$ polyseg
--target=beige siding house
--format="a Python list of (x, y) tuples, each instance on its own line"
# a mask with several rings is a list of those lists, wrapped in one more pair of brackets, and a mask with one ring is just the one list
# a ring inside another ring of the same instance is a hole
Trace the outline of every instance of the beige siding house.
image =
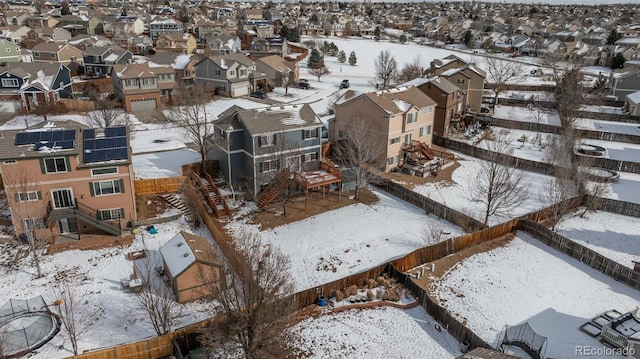
[(39, 43), (31, 49), (34, 61), (35, 62), (58, 62), (67, 65), (72, 62), (83, 64), (83, 52), (71, 45), (52, 42), (48, 43)]
[(335, 104), (335, 117), (330, 123), (329, 139), (332, 143), (346, 138), (355, 127), (364, 124), (371, 136), (379, 142), (379, 146), (384, 149), (381, 154), (387, 160), (383, 170), (388, 171), (396, 167), (404, 159), (403, 147), (411, 145), (416, 141), (427, 146), (431, 146), (436, 102), (416, 87), (410, 86), (362, 94), (354, 97), (354, 92), (349, 91)]

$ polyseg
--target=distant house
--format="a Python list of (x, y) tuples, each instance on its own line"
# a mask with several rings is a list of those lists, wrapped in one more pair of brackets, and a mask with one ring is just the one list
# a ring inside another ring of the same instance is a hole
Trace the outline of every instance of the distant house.
[(241, 41), (238, 36), (220, 35), (220, 36), (207, 40), (207, 47), (212, 51), (213, 55), (224, 55), (235, 54), (241, 52)]
[(15, 62), (7, 64), (4, 68), (0, 68), (0, 99), (12, 101), (20, 101), (22, 108), (26, 110), (32, 110), (42, 103), (47, 103), (56, 102), (61, 98), (72, 98), (72, 87), (70, 70), (63, 64), (52, 62), (46, 63), (42, 62), (36, 63), (22, 63)]
[(5, 39), (0, 39), (0, 63), (11, 62), (19, 62), (21, 59), (21, 47)]
[(85, 74), (92, 76), (105, 76), (110, 75), (112, 66), (118, 64), (125, 64), (131, 61), (132, 57), (132, 53), (129, 51), (117, 46), (109, 46), (107, 47), (87, 47), (84, 52), (83, 56), (85, 68)]
[(466, 110), (472, 113), (479, 113), (482, 103), (482, 96), (484, 89), (486, 73), (473, 63), (468, 63), (454, 55), (450, 55), (442, 59), (437, 59), (431, 62), (431, 70), (432, 74), (445, 78), (465, 92)]
[(175, 71), (169, 67), (151, 67), (146, 63), (142, 64), (135, 64), (113, 65), (111, 75), (115, 96), (122, 101), (126, 112), (146, 111), (161, 108), (163, 96), (168, 98), (171, 94), (176, 85), (175, 80)]
[(0, 170), (3, 175), (4, 185), (15, 231), (20, 238), (26, 231), (34, 231), (36, 236), (54, 241), (88, 240), (109, 245), (123, 234), (122, 228), (126, 227), (129, 221), (136, 219), (135, 195), (133, 189), (133, 171), (129, 146), (129, 133), (126, 127), (116, 127), (101, 129), (83, 129), (76, 123), (57, 122), (57, 126), (47, 126), (39, 129), (3, 131), (3, 135), (0, 139)]
[(256, 195), (265, 188), (282, 169), (287, 168), (297, 171), (318, 169), (321, 153), (321, 134), (322, 122), (308, 104), (302, 105), (289, 105), (249, 110), (234, 106), (222, 113), (214, 124), (214, 133), (207, 141), (209, 149), (208, 159), (217, 160), (220, 172), (226, 181), (230, 183), (236, 188), (244, 187), (251, 193)]
[(635, 116), (640, 116), (640, 91), (639, 91), (626, 95), (626, 101), (625, 106), (630, 115)]
[(288, 83), (295, 83), (299, 81), (299, 67), (298, 63), (284, 60), (283, 58), (277, 55), (268, 56), (259, 58), (255, 61), (257, 71), (266, 75), (268, 84), (273, 87), (283, 87)]
[(39, 27), (34, 29), (34, 30), (38, 35), (39, 38), (44, 39), (48, 42), (60, 42), (65, 43), (70, 40), (72, 36), (70, 32), (62, 28), (54, 27)]
[(271, 38), (253, 38), (249, 50), (252, 58), (256, 58), (268, 56), (272, 55), (276, 55), (280, 56), (284, 58), (288, 53), (288, 48), (286, 39), (279, 37), (275, 37)]
[(329, 123), (329, 141), (333, 143), (347, 138), (356, 126), (364, 126), (358, 121), (366, 121), (366, 128), (368, 132), (374, 139), (380, 149), (380, 161), (385, 163), (380, 170), (388, 171), (396, 167), (410, 155), (402, 149), (415, 144), (419, 144), (427, 148), (431, 147), (436, 102), (416, 87), (409, 86), (357, 95), (350, 89), (335, 105), (335, 118)]
[(153, 21), (149, 24), (149, 34), (154, 43), (160, 35), (165, 34), (184, 34), (184, 30), (183, 23), (169, 18), (160, 18)]
[(24, 40), (28, 38), (37, 38), (37, 35), (34, 30), (26, 26), (19, 25), (17, 26), (10, 26), (7, 31), (3, 32), (4, 38), (16, 44), (20, 44)]
[(39, 27), (48, 28), (52, 28), (56, 26), (59, 22), (57, 19), (47, 14), (42, 15), (37, 15), (31, 16), (26, 19), (26, 25), (34, 29)]
[(255, 88), (261, 80), (266, 86), (266, 75), (257, 73), (255, 62), (241, 54), (232, 54), (228, 55), (214, 56), (203, 59), (195, 65), (195, 81), (204, 83), (209, 87), (215, 89), (220, 96), (237, 97), (248, 95), (251, 89)]
[(170, 52), (188, 54), (194, 54), (197, 47), (196, 37), (192, 34), (188, 33), (182, 34), (160, 34), (156, 40), (156, 52)]
[(72, 15), (62, 15), (59, 19), (59, 26), (69, 31), (73, 35), (83, 34), (94, 35), (103, 33), (103, 23), (98, 17), (94, 16), (78, 15), (80, 16)]
[(150, 68), (161, 67), (171, 67), (175, 72), (175, 81), (193, 81), (195, 74), (195, 64), (199, 61), (197, 56), (193, 54), (163, 53), (157, 53), (149, 57), (148, 64)]
[(39, 43), (31, 49), (33, 56), (35, 62), (57, 62), (68, 65), (72, 62), (76, 62), (82, 64), (83, 58), (82, 53), (83, 52), (71, 45), (51, 42), (49, 43)]
[(181, 231), (159, 249), (162, 257), (165, 273), (168, 278), (178, 302), (184, 303), (215, 294), (214, 286), (220, 288), (223, 279), (222, 264), (211, 246), (205, 238), (187, 232)]
[(610, 88), (611, 94), (614, 100), (622, 102), (626, 99), (626, 96), (634, 93), (640, 90), (640, 70), (631, 70), (629, 71), (619, 72), (615, 72), (611, 74), (610, 81)]

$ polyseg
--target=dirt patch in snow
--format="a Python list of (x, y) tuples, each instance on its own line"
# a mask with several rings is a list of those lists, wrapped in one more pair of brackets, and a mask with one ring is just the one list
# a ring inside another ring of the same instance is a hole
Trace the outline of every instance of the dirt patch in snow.
[(136, 202), (137, 216), (138, 220), (145, 220), (150, 218), (154, 218), (164, 212), (167, 208), (167, 204), (161, 198), (154, 194), (155, 195), (136, 195)]
[(381, 177), (403, 184), (408, 188), (413, 189), (414, 187), (428, 183), (443, 183), (452, 185), (456, 183), (452, 179), (452, 174), (460, 165), (457, 159), (452, 165), (439, 172), (437, 177), (429, 176), (425, 177), (413, 176), (409, 174), (399, 172), (387, 173), (381, 174)]

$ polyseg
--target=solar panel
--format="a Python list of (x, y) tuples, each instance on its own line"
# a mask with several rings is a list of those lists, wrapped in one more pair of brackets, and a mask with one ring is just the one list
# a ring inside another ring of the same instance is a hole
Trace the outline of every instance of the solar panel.
[(64, 139), (63, 137), (63, 133), (60, 131), (55, 131), (51, 133), (51, 141), (60, 141)]
[[(118, 127), (112, 127), (106, 128), (100, 133), (96, 133), (102, 130), (85, 130), (83, 135), (84, 141), (84, 155), (83, 159), (84, 163), (119, 160), (126, 160), (128, 157), (128, 151), (126, 133), (126, 127), (122, 126)], [(96, 135), (101, 135), (97, 139)]]
[(74, 141), (72, 140), (67, 140), (63, 141), (58, 141), (54, 142), (54, 147), (59, 147), (62, 149), (72, 149), (74, 146)]
[(88, 129), (83, 131), (83, 139), (90, 139), (95, 138), (95, 130), (93, 129)]
[(105, 137), (119, 137), (126, 136), (126, 128), (124, 127), (113, 127), (109, 128), (105, 128)]
[(49, 131), (45, 132), (39, 132), (40, 137), (39, 140), (41, 142), (47, 142), (51, 141), (52, 133)]
[(24, 145), (29, 143), (28, 140), (28, 133), (17, 133), (15, 137), (15, 145)]
[(35, 144), (36, 142), (40, 142), (40, 132), (32, 132), (28, 133), (28, 143), (31, 144)]
[(75, 140), (75, 130), (66, 130), (64, 131), (63, 132), (64, 140), (66, 141), (70, 141)]

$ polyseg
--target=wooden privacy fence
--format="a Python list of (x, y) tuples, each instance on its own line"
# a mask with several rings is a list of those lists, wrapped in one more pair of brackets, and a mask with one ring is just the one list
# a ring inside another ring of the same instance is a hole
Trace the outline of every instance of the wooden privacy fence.
[(405, 201), (423, 209), (428, 213), (432, 213), (441, 218), (447, 221), (455, 224), (463, 228), (464, 230), (469, 232), (486, 227), (486, 225), (472, 217), (450, 208), (429, 198), (392, 181), (377, 177), (372, 181), (375, 186)]
[(522, 170), (534, 172), (552, 176), (556, 172), (555, 168), (552, 164), (524, 159), (484, 149), (465, 143), (434, 135), (433, 138), (433, 143), (437, 145), (475, 157), (483, 160), (502, 163), (507, 166), (517, 168)]
[(60, 101), (68, 110), (78, 112), (86, 112), (95, 110), (95, 105), (93, 101), (78, 100), (72, 99), (60, 98)]
[(518, 221), (517, 229), (521, 230), (528, 233), (534, 238), (550, 247), (559, 251), (586, 264), (594, 269), (611, 277), (618, 281), (628, 285), (636, 290), (640, 290), (640, 274), (632, 269), (608, 258), (578, 243), (550, 230), (543, 225), (537, 223), (526, 219)]
[(158, 178), (150, 179), (138, 179), (134, 180), (134, 190), (137, 195), (157, 194), (168, 193), (174, 193), (178, 191), (185, 181), (186, 177), (184, 176), (177, 177)]
[[(633, 217), (640, 218), (640, 204), (616, 200), (615, 199), (603, 198), (599, 197), (595, 199), (598, 202), (596, 207), (600, 210), (604, 210), (604, 211)], [(595, 197), (591, 196), (588, 196), (584, 199), (587, 201), (593, 201)]]
[(585, 118), (602, 120), (618, 122), (633, 123), (640, 123), (640, 116), (636, 116), (621, 114), (616, 114), (603, 112), (581, 111), (577, 111), (576, 116), (580, 118)]
[(590, 158), (591, 166), (594, 167), (617, 171), (619, 172), (640, 173), (640, 163), (636, 162), (625, 161), (607, 158)]

